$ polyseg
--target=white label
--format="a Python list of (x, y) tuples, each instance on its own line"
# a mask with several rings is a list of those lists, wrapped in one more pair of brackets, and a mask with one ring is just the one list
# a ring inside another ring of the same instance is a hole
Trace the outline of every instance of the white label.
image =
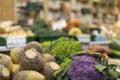
[(33, 19), (28, 19), (28, 25), (33, 25), (33, 21), (34, 23)]
[(12, 37), (7, 37), (6, 42), (7, 48), (22, 47), (24, 47), (26, 44), (26, 38), (22, 36), (10, 36)]
[(77, 37), (79, 42), (84, 43), (89, 43), (90, 41), (90, 35), (78, 35)]
[(61, 30), (65, 27), (67, 26), (67, 22), (63, 19), (60, 20), (56, 22), (52, 23), (52, 26), (53, 30)]

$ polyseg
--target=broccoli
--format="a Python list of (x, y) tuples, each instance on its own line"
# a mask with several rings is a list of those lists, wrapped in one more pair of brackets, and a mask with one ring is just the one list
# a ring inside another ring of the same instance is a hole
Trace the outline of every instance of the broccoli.
[(104, 77), (102, 73), (97, 70), (96, 70), (94, 66), (97, 64), (98, 64), (98, 60), (97, 60), (93, 57), (89, 55), (82, 55), (78, 56), (74, 56), (73, 59), (73, 60), (68, 69), (67, 75), (69, 76), (71, 80), (104, 80)]

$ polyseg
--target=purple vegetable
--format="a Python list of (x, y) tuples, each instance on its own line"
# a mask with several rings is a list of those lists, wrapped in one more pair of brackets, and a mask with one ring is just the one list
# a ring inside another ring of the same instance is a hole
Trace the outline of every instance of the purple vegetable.
[(94, 66), (99, 62), (93, 57), (89, 55), (78, 55), (80, 56), (75, 56), (74, 55), (73, 60), (68, 69), (67, 76), (68, 74), (68, 77), (72, 80), (104, 80), (104, 77), (102, 73), (101, 73), (97, 70), (96, 70)]

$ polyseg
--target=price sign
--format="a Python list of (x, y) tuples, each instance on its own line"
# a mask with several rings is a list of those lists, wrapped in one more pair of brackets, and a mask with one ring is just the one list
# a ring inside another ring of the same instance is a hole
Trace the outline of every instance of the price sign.
[(90, 35), (85, 35), (87, 34), (83, 35), (78, 35), (77, 37), (79, 42), (84, 43), (89, 43), (90, 41)]
[(22, 36), (10, 36), (12, 37), (7, 37), (6, 40), (6, 44), (7, 48), (22, 47), (24, 47), (26, 44), (26, 38)]
[(67, 22), (63, 19), (60, 20), (56, 22), (52, 23), (52, 26), (53, 30), (61, 30), (65, 27), (67, 26)]

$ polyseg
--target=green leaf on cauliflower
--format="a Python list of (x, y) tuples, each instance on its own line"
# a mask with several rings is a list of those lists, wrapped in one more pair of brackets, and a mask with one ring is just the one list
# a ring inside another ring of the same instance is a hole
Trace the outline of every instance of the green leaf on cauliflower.
[(95, 65), (95, 68), (101, 72), (107, 67), (105, 66), (100, 64), (96, 64), (98, 65)]

